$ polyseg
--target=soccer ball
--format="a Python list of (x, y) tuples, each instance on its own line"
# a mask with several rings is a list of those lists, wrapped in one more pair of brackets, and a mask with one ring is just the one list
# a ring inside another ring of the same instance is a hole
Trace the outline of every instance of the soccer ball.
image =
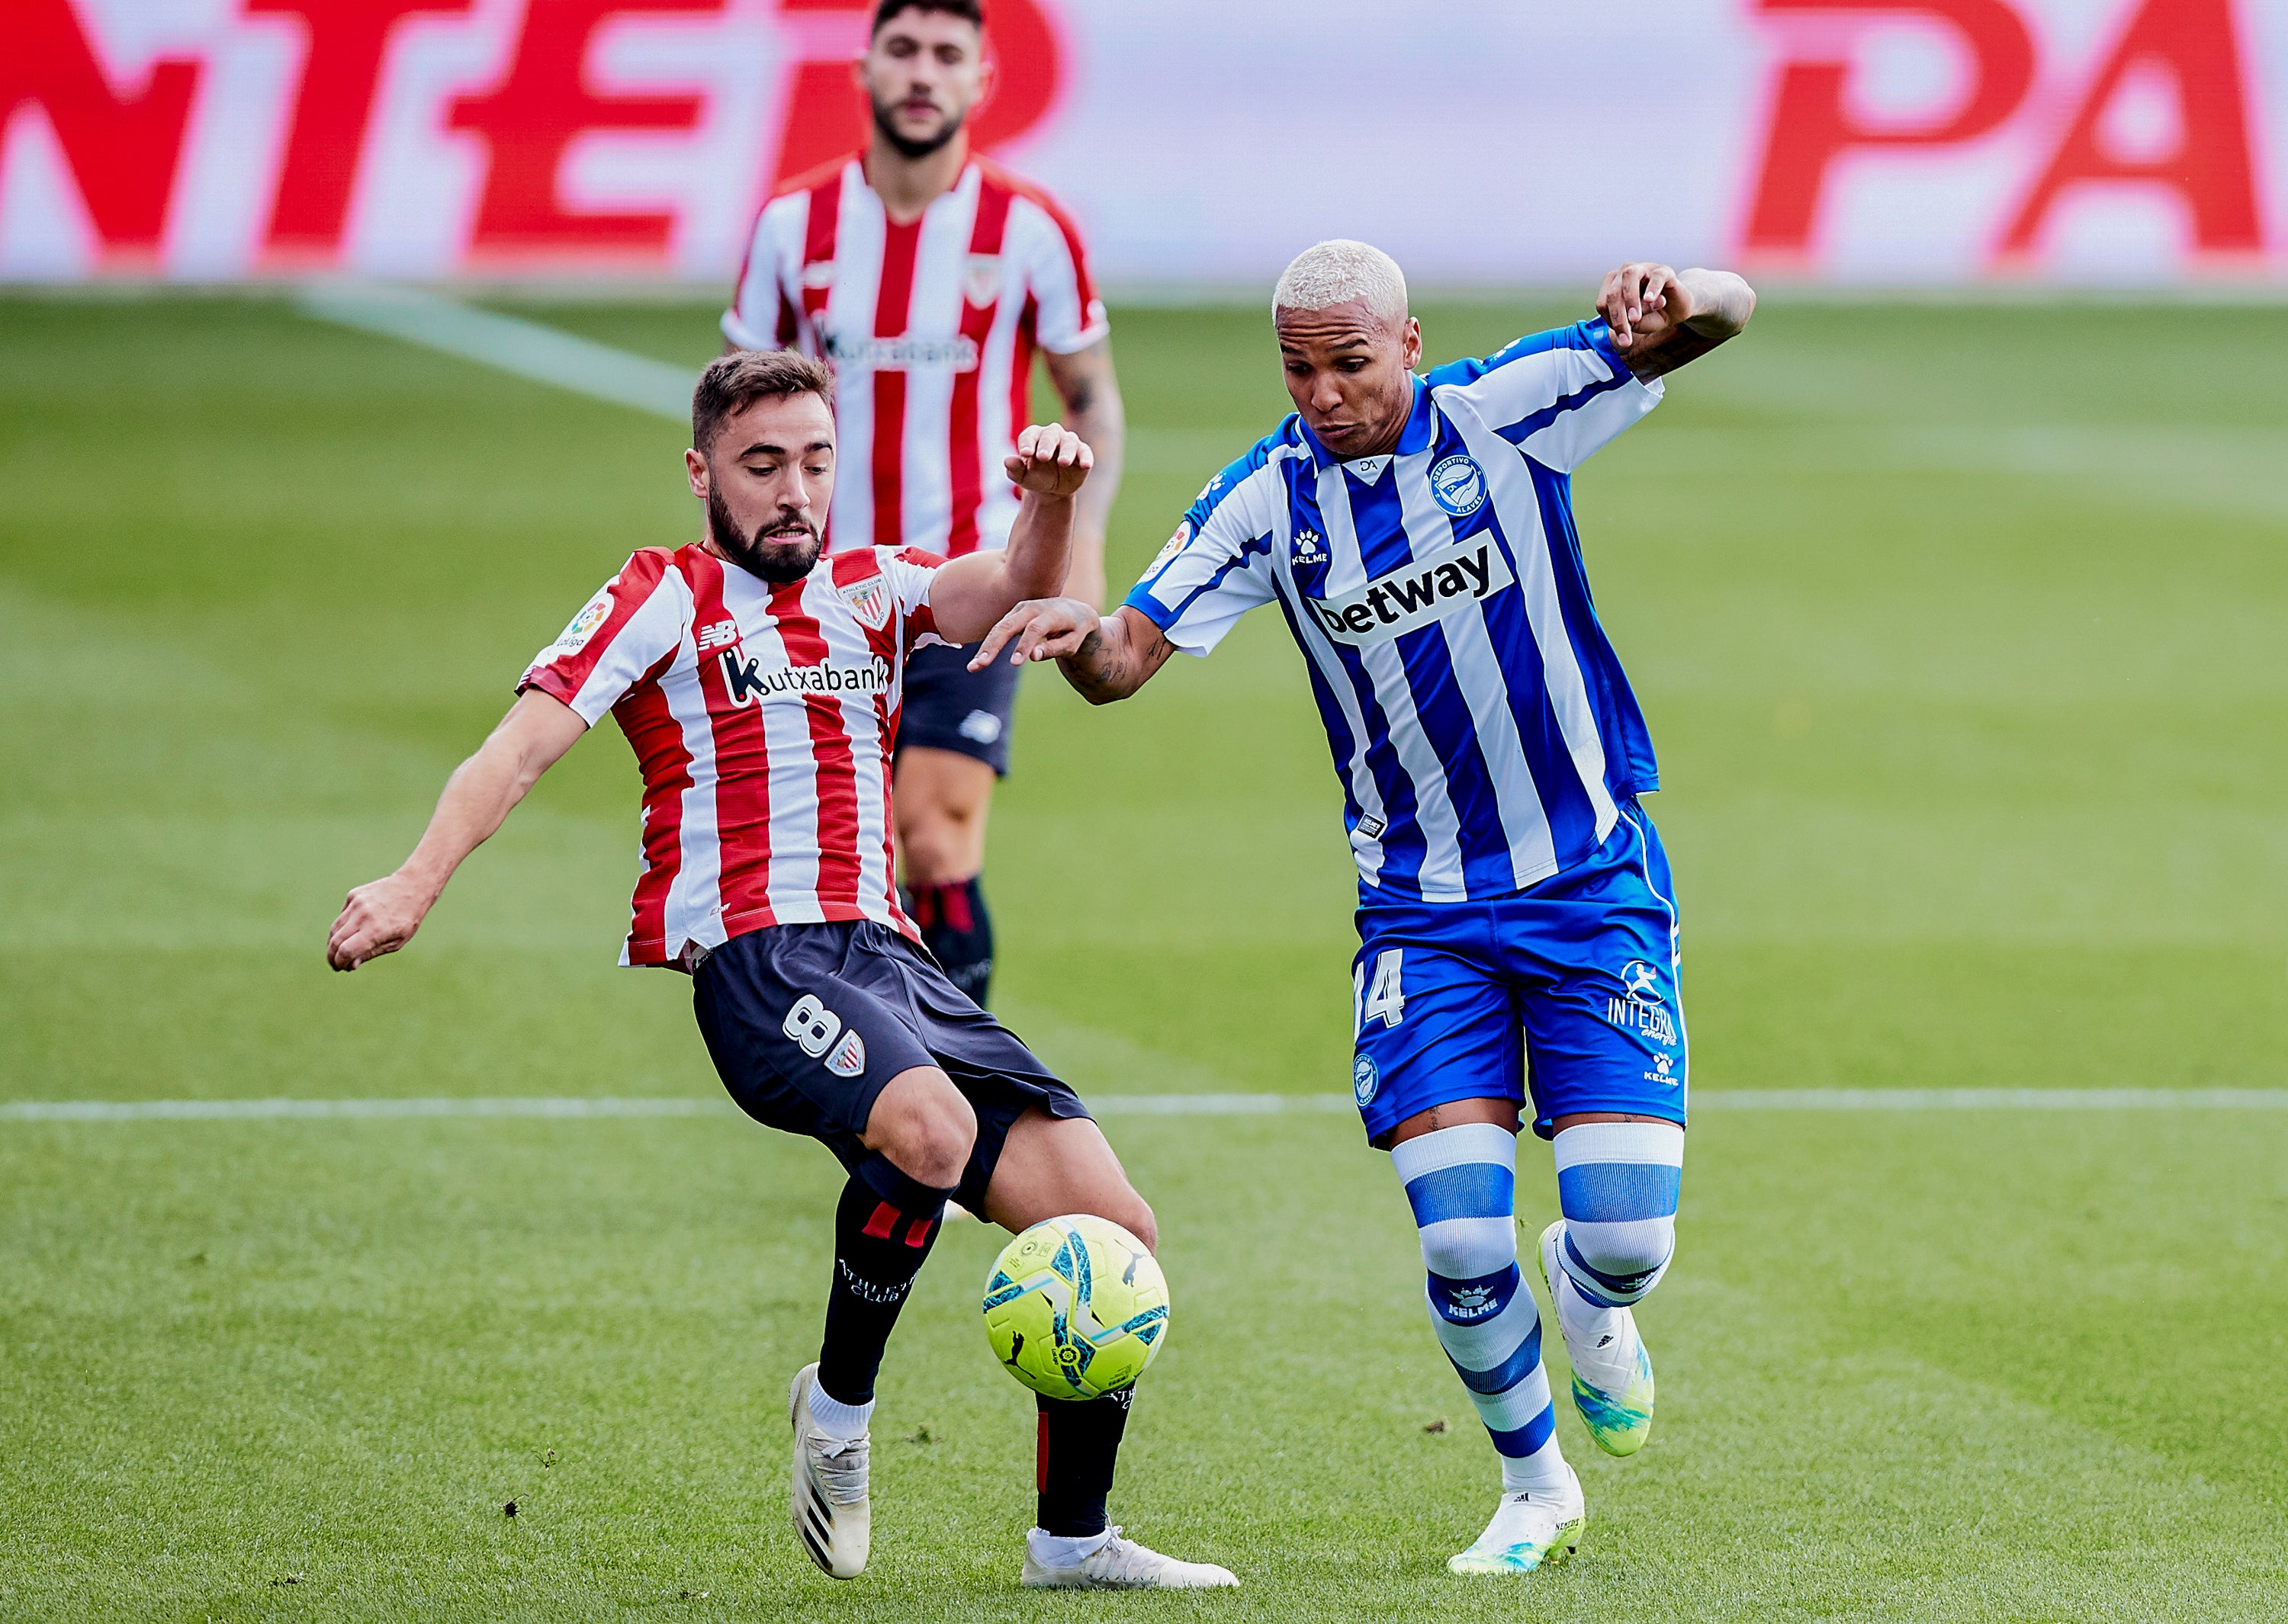
[(1048, 1219), (1017, 1235), (1001, 1253), (988, 1280), (981, 1305), (988, 1337), (996, 1356), (1022, 1384), (1054, 1398), (1089, 1399), (1126, 1388), (1140, 1377), (1165, 1338), (1169, 1322), (1168, 1293), (1163, 1271), (1140, 1241), (1119, 1224), (1096, 1216), (1080, 1215)]

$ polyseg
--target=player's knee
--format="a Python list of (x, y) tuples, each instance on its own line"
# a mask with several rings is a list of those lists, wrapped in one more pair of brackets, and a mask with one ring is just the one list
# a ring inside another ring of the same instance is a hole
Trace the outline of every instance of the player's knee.
[(1427, 1273), (1450, 1280), (1475, 1280), (1497, 1274), (1518, 1261), (1513, 1220), (1505, 1216), (1497, 1218), (1455, 1219), (1433, 1224), (1419, 1230), (1421, 1255)]
[(908, 884), (918, 886), (943, 884), (966, 879), (977, 871), (981, 841), (979, 817), (968, 809), (954, 809), (941, 804), (930, 806), (901, 823), (900, 843)]
[(968, 1101), (941, 1074), (923, 1074), (924, 1080), (908, 1081), (917, 1074), (905, 1073), (883, 1090), (869, 1120), (863, 1143), (886, 1155), (900, 1170), (919, 1183), (944, 1190), (957, 1185), (974, 1145), (977, 1132), (976, 1116)]
[(1567, 1223), (1559, 1262), (1586, 1297), (1611, 1305), (1623, 1307), (1641, 1299), (1658, 1281), (1673, 1255), (1684, 1139), (1683, 1129), (1673, 1123), (1639, 1121), (1581, 1124), (1559, 1132), (1554, 1145), (1561, 1209)]
[(1577, 1280), (1585, 1269), (1602, 1295), (1616, 1302), (1633, 1302), (1649, 1292), (1672, 1262), (1675, 1246), (1673, 1216), (1669, 1216), (1618, 1223), (1568, 1222), (1566, 1235), (1570, 1255), (1563, 1262)]

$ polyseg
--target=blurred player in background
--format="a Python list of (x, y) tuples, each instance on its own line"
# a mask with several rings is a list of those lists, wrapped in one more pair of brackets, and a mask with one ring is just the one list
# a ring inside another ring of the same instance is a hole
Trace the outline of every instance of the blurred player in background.
[(1654, 1374), (1631, 1312), (1669, 1265), (1680, 1176), (1688, 1084), (1673, 892), (1661, 842), (1636, 798), (1658, 786), (1643, 718), (1593, 608), (1570, 506), (1570, 474), (1661, 400), (1664, 376), (1742, 330), (1755, 305), (1749, 286), (1730, 273), (1631, 263), (1605, 278), (1596, 320), (1524, 337), (1493, 355), (1414, 374), (1422, 346), (1398, 265), (1365, 243), (1321, 243), (1291, 264), (1275, 294), (1275, 323), (1295, 416), (1212, 480), (1116, 617), (1078, 603), (1020, 606), (984, 643), (986, 658), (1013, 636), (1027, 658), (1059, 656), (1073, 685), (1099, 703), (1131, 695), (1178, 649), (1205, 656), (1248, 609), (1277, 602), (1300, 646), (1347, 796), (1346, 820), (1360, 875), (1353, 1088), (1371, 1144), (1389, 1149), (1418, 1225), (1434, 1325), (1500, 1455), (1505, 1494), (1480, 1539), (1449, 1564), (1461, 1573), (1525, 1573), (1576, 1548), (1586, 1514), (1580, 1483), (1557, 1446), (1535, 1303), (1516, 1267), (1514, 1143), (1529, 1081), (1535, 1132), (1553, 1140), (1562, 1216), (1541, 1235), (1540, 1261), (1574, 1372), (1572, 1396), (1594, 1442), (1615, 1455), (1641, 1448), (1653, 1420)]
[[(800, 355), (742, 353), (711, 364), (695, 391), (687, 478), (705, 514), (701, 539), (679, 551), (640, 550), (526, 670), (509, 715), (449, 781), (422, 840), (399, 871), (351, 891), (329, 938), (329, 963), (345, 971), (408, 944), (456, 869), (555, 762), (609, 710), (629, 738), (644, 777), (644, 860), (622, 963), (679, 969), (692, 977), (697, 1021), (728, 1092), (758, 1121), (823, 1142), (849, 1170), (835, 1217), (836, 1258), (819, 1360), (797, 1373), (790, 1396), (794, 1532), (821, 1569), (846, 1580), (866, 1566), (870, 1538), (869, 1425), (882, 1353), (951, 1197), (1015, 1230), (1073, 1212), (1106, 1216), (1154, 1247), (1155, 1219), (1076, 1094), (920, 953), (890, 883), (890, 772), (903, 677), (916, 649), (977, 639), (1019, 599), (1058, 590), (1066, 577), (1076, 495), (1089, 474), (1088, 448), (1058, 426), (1026, 428), (997, 470), (1024, 494), (1005, 548), (949, 561), (910, 548), (873, 547), (822, 556), (834, 479), (835, 430), (826, 368)], [(1194, 1588), (1236, 1583), (1226, 1569), (1167, 1559), (1108, 1528), (1105, 1505), (1133, 1390), (1091, 1400), (1040, 1399), (1037, 1514), (1021, 1566), (1025, 1585), (1061, 1588)]]
[[(1095, 469), (1078, 502), (1068, 594), (1097, 606), (1103, 599), (1103, 537), (1120, 479), (1124, 419), (1104, 317), (1074, 225), (1043, 191), (968, 150), (967, 119), (991, 86), (977, 0), (881, 0), (856, 76), (871, 106), (872, 134), (867, 149), (795, 180), (761, 210), (723, 330), (732, 348), (797, 348), (834, 367), (841, 441), (865, 478), (849, 479), (837, 504), (829, 548), (914, 545), (953, 558), (1005, 545), (1017, 495), (997, 473), (1017, 427), (1029, 421), (1033, 355), (1040, 351), (1071, 428), (1092, 449)], [(910, 666), (895, 765), (898, 845), (908, 908), (951, 981), (981, 1004), (989, 999), (993, 932), (980, 877), (994, 780), (1007, 772), (1020, 669), (1003, 662), (972, 670), (957, 648), (922, 652)]]

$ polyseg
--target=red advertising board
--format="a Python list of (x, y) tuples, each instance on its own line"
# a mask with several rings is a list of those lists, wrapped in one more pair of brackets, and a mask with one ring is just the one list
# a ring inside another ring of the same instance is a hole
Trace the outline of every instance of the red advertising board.
[[(1319, 234), (1373, 234), (1428, 280), (1530, 281), (1575, 274), (1624, 242), (1676, 259), (1728, 257), (1813, 278), (1926, 281), (2038, 274), (2091, 280), (2275, 273), (2283, 247), (2273, 140), (2288, 102), (2288, 0), (1679, 0), (1672, 24), (1620, 70), (1589, 0), (1442, 6), (1435, 37), (1410, 38), (1371, 0), (1235, 7), (1212, 0), (1140, 8), (1107, 0), (992, 0), (996, 85), (974, 135), (1042, 175), (1083, 216), (1113, 277), (1172, 283), (1259, 276)], [(712, 279), (735, 268), (747, 220), (774, 183), (857, 143), (864, 123), (849, 64), (866, 37), (868, 0), (11, 0), (0, 12), (0, 277), (233, 276), (330, 270), (419, 276), (594, 271)], [(1648, 156), (1644, 171), (1582, 186), (1618, 131)], [(1359, 98), (1362, 69), (1402, 75), (1390, 99)]]

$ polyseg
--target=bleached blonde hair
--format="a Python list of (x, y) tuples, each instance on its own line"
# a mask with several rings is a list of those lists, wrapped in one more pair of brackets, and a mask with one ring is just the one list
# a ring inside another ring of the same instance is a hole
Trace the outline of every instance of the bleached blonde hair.
[(1370, 244), (1355, 240), (1339, 239), (1321, 242), (1296, 257), (1283, 273), (1274, 294), (1274, 310), (1318, 311), (1355, 300), (1363, 303), (1369, 310), (1394, 322), (1403, 321), (1409, 308), (1404, 274), (1392, 257)]

